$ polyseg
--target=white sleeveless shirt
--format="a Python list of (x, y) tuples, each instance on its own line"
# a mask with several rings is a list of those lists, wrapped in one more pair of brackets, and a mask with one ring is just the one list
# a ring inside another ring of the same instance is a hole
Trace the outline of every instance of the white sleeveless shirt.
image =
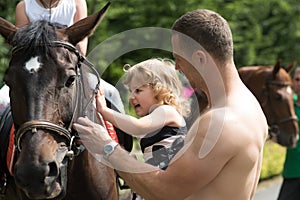
[(51, 15), (50, 13), (50, 9), (47, 9), (39, 5), (36, 1), (37, 0), (24, 0), (25, 4), (25, 10), (30, 22), (36, 21), (39, 20), (44, 20), (48, 21), (52, 23), (57, 23), (68, 26), (72, 25), (74, 22), (74, 16), (76, 11), (76, 7), (75, 0), (60, 0), (59, 4), (55, 8), (51, 8)]

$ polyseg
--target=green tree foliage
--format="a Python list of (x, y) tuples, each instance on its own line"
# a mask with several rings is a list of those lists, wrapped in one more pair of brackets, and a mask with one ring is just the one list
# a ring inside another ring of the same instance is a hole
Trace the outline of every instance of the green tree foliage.
[[(167, 0), (163, 1), (155, 0), (148, 0), (146, 4), (144, 0), (132, 0), (128, 1), (121, 0), (114, 1), (108, 15), (106, 31), (103, 35), (110, 36), (130, 29), (149, 26), (170, 28), (175, 20), (184, 13), (199, 8), (205, 8), (215, 10), (225, 17), (231, 25), (234, 39), (235, 55), (235, 60), (238, 67), (248, 65), (274, 65), (278, 59), (282, 59), (284, 64), (288, 64), (293, 60), (298, 60), (297, 53), (299, 50), (299, 39), (300, 23), (299, 16), (300, 2), (293, 0), (280, 1), (274, 0), (252, 0), (254, 1), (242, 0), (237, 1), (229, 0)], [(157, 56), (164, 57), (171, 57), (172, 55), (166, 52), (160, 52), (156, 50), (143, 50), (145, 51), (133, 52), (125, 55), (111, 65), (104, 75), (109, 80), (114, 80), (113, 73), (122, 74), (121, 67), (126, 63), (135, 63), (148, 58)]]
[[(1, 87), (3, 83), (2, 81), (4, 73), (8, 65), (9, 60), (10, 56), (9, 46), (7, 45), (2, 37), (0, 37), (0, 87)], [(14, 19), (15, 7), (17, 3), (17, 0), (1, 0), (0, 3), (0, 17), (4, 18), (10, 21), (10, 22), (14, 22)]]
[(299, 50), (299, 6), (299, 2), (295, 1), (277, 1), (273, 0), (267, 1), (256, 0), (252, 1), (240, 0), (242, 1), (234, 1), (225, 5), (222, 10), (223, 14), (229, 21), (232, 27), (235, 45), (235, 59), (238, 66), (249, 65), (274, 65), (277, 59), (282, 59), (287, 64), (294, 60), (298, 60), (297, 53)]
[[(235, 48), (235, 60), (238, 67), (248, 65), (271, 65), (276, 63), (277, 59), (282, 59), (284, 64), (289, 64), (293, 59), (299, 62), (297, 53), (300, 49), (299, 43), (300, 37), (300, 2), (296, 0), (286, 0), (282, 1), (274, 0), (254, 0), (250, 1), (246, 0), (182, 0), (167, 0), (163, 1), (159, 0), (112, 0), (112, 4), (105, 18), (89, 41), (89, 51), (91, 51), (105, 40), (125, 31), (137, 28), (146, 27), (157, 27), (170, 28), (175, 20), (184, 13), (199, 8), (204, 8), (211, 9), (218, 12), (228, 20), (232, 28)], [(167, 57), (172, 58), (172, 53), (165, 51), (160, 51), (156, 49), (143, 49), (127, 53), (115, 60), (103, 74), (103, 78), (112, 83), (116, 83), (123, 73), (122, 68), (124, 64), (128, 63), (133, 64), (152, 57)], [(15, 7), (19, 0), (2, 0), (0, 3), (0, 16), (14, 23)], [(0, 37), (0, 78), (2, 79), (10, 57), (10, 53), (8, 45)], [(87, 0), (89, 15), (99, 10), (107, 2), (102, 0)], [(97, 62), (96, 66), (103, 65), (104, 62), (99, 59), (92, 62)], [(124, 43), (119, 46), (126, 45), (126, 41)]]

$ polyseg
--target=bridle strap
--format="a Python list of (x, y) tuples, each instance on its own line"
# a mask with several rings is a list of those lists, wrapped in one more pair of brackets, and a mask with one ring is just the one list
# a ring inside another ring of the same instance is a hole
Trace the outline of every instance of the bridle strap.
[(289, 82), (276, 81), (268, 80), (267, 78), (266, 83), (267, 87), (269, 85), (284, 86), (291, 86), (291, 83)]
[[(82, 55), (81, 54), (75, 46), (67, 42), (63, 41), (56, 40), (58, 41), (54, 41), (49, 44), (50, 47), (62, 47), (67, 49), (72, 52), (76, 54), (79, 60), (79, 62), (83, 63), (89, 67), (94, 72), (98, 75), (96, 76), (99, 77), (99, 75), (97, 71), (94, 67), (94, 65), (90, 62)], [(26, 47), (24, 46), (16, 46), (12, 48), (12, 54), (14, 54), (24, 48)], [(42, 45), (37, 45), (39, 46), (43, 46), (46, 44), (40, 44)]]
[[(86, 115), (86, 111), (89, 104), (91, 103), (95, 96), (95, 94), (97, 94), (100, 83), (100, 76), (98, 72), (95, 68), (93, 64), (86, 59), (78, 50), (78, 49), (71, 44), (67, 42), (63, 41), (53, 41), (51, 45), (51, 47), (62, 47), (67, 49), (72, 52), (73, 52), (77, 55), (78, 59), (78, 64), (77, 73), (78, 75), (82, 73), (80, 73), (81, 67), (81, 63), (82, 63), (89, 67), (96, 75), (97, 79), (97, 83), (94, 89), (93, 94), (92, 96), (84, 107), (83, 110), (84, 115)], [(74, 122), (74, 118), (72, 118), (70, 125), (71, 126), (72, 126), (73, 122)], [(67, 130), (71, 130), (71, 128), (70, 126)], [(84, 86), (83, 89), (84, 91)], [(83, 84), (83, 81), (82, 82)]]
[(285, 118), (278, 121), (277, 124), (280, 124), (285, 123), (291, 121), (298, 121), (298, 120), (297, 116), (290, 116), (292, 117)]
[(21, 147), (20, 145), (21, 139), (26, 132), (31, 131), (31, 133), (37, 133), (38, 129), (46, 130), (55, 132), (56, 133), (59, 135), (64, 137), (69, 141), (71, 140), (71, 136), (69, 131), (63, 127), (60, 126), (51, 122), (47, 121), (35, 120), (31, 120), (33, 121), (29, 121), (22, 124), (18, 130), (15, 135), (16, 145), (19, 151), (21, 151)]

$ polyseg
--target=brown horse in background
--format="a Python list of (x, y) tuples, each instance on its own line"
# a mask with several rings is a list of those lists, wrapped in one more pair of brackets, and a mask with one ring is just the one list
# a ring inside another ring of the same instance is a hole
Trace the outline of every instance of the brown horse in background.
[(292, 82), (291, 78), (289, 74), (294, 68), (296, 63), (292, 62), (287, 68), (282, 67), (281, 61), (279, 61), (273, 66), (248, 66), (242, 67), (238, 69), (239, 74), (242, 80), (249, 89), (255, 96), (258, 100), (266, 116), (269, 126), (269, 135), (272, 140), (283, 146), (290, 147), (294, 147), (298, 139), (298, 129), (297, 116), (295, 115), (293, 97), (292, 86)]
[[(13, 48), (10, 63), (4, 79), (10, 90), (11, 109), (15, 130), (15, 142), (17, 150), (16, 162), (14, 169), (14, 177), (7, 177), (7, 190), (4, 199), (12, 200), (21, 199), (55, 199), (80, 200), (84, 199), (91, 200), (111, 200), (118, 199), (115, 174), (113, 169), (100, 163), (87, 151), (81, 145), (76, 134), (72, 129), (72, 122), (79, 116), (84, 115), (87, 107), (91, 106), (92, 96), (88, 96), (99, 88), (95, 86), (91, 93), (87, 93), (89, 87), (85, 87), (87, 74), (84, 69), (88, 68), (93, 69), (90, 63), (75, 48), (76, 44), (84, 38), (91, 35), (101, 21), (109, 5), (108, 3), (101, 11), (82, 20), (67, 28), (56, 26), (45, 21), (39, 21), (19, 29), (8, 21), (0, 18), (0, 33)], [(82, 98), (86, 96), (86, 103)]]

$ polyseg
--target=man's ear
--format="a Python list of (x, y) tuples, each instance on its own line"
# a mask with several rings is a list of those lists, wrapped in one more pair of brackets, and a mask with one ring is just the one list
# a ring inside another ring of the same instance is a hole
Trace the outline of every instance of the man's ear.
[(207, 57), (204, 51), (200, 50), (198, 50), (194, 52), (192, 56), (192, 60), (194, 64), (195, 62), (195, 64), (200, 66), (206, 64), (207, 61)]

